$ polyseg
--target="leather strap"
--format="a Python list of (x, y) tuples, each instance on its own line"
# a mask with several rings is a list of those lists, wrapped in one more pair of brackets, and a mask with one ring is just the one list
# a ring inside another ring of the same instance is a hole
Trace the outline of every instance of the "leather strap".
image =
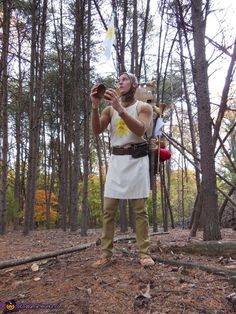
[(124, 148), (122, 147), (113, 147), (112, 150), (112, 154), (117, 155), (132, 155), (133, 151), (133, 148), (131, 147)]

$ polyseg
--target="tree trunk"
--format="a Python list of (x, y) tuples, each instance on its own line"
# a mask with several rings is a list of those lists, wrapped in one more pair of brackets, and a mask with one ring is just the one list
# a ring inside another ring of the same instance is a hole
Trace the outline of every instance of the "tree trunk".
[(87, 6), (87, 28), (86, 39), (83, 35), (82, 48), (83, 46), (83, 58), (82, 62), (83, 66), (83, 81), (84, 93), (83, 97), (84, 103), (84, 156), (83, 154), (84, 159), (83, 168), (84, 172), (83, 183), (83, 192), (82, 211), (81, 234), (86, 236), (89, 225), (89, 216), (88, 193), (89, 159), (90, 151), (89, 153), (90, 147), (90, 127), (89, 129), (90, 112), (89, 107), (90, 109), (89, 89), (90, 75), (90, 55), (91, 33), (91, 3), (92, 2), (88, 1)]
[(53, 20), (54, 24), (54, 29), (55, 43), (57, 52), (59, 73), (58, 74), (59, 77), (58, 82), (58, 109), (57, 107), (59, 117), (57, 123), (57, 141), (58, 167), (59, 191), (59, 209), (61, 217), (60, 226), (65, 232), (67, 227), (67, 218), (68, 196), (68, 149), (69, 145), (68, 140), (68, 131), (71, 126), (66, 125), (65, 94), (65, 58), (64, 37), (63, 14), (63, 4), (62, 0), (60, 0), (60, 21), (59, 32), (57, 29), (54, 13), (54, 8), (52, 7)]
[[(198, 153), (196, 143), (196, 129), (194, 125), (194, 121), (192, 111), (192, 106), (189, 95), (186, 76), (186, 72), (184, 56), (183, 50), (182, 35), (182, 31), (183, 30), (179, 29), (179, 40), (180, 50), (181, 66), (183, 81), (185, 100), (187, 104), (189, 123), (191, 138), (192, 150), (194, 157), (194, 163), (198, 165), (199, 163), (197, 159)], [(197, 191), (199, 194), (201, 181), (200, 180), (200, 173), (197, 168), (195, 168), (196, 180)], [(194, 207), (191, 220), (192, 222), (194, 221), (194, 217), (197, 210), (197, 209), (194, 205)], [(181, 25), (179, 19), (179, 14), (176, 14), (176, 18), (178, 22), (178, 25)], [(195, 202), (195, 205), (197, 205), (197, 202)], [(192, 223), (191, 226), (192, 228)]]
[(142, 45), (140, 55), (139, 69), (138, 74), (138, 80), (140, 80), (141, 76), (143, 61), (145, 53), (146, 36), (147, 34), (147, 27), (149, 19), (150, 5), (150, 0), (147, 0), (146, 10), (146, 14), (145, 16), (143, 32), (142, 37)]
[(133, 0), (133, 21), (132, 40), (132, 46), (131, 51), (132, 49), (131, 56), (131, 73), (135, 74), (137, 78), (138, 76), (138, 70), (139, 72), (138, 65), (138, 25), (138, 19), (137, 4), (137, 0)]
[(3, 27), (2, 48), (2, 53), (0, 63), (0, 79), (2, 83), (0, 86), (0, 233), (1, 235), (5, 233), (6, 227), (5, 215), (6, 213), (6, 200), (7, 184), (8, 162), (8, 104), (8, 58), (10, 21), (11, 17), (12, 4), (10, 0), (6, 0), (3, 4), (3, 22), (2, 29)]
[(215, 171), (214, 148), (212, 133), (212, 128), (210, 110), (210, 104), (208, 84), (207, 64), (205, 50), (205, 44), (204, 40), (205, 36), (205, 21), (203, 15), (203, 6), (201, 0), (192, 0), (191, 5), (193, 29), (194, 49), (195, 52), (194, 77), (195, 82), (198, 111), (198, 121), (200, 141), (201, 155), (202, 181), (202, 185), (201, 189), (202, 193), (202, 203), (204, 219), (204, 232), (203, 236), (204, 240), (217, 240), (221, 239), (219, 224), (218, 209), (216, 187), (216, 175)]
[(78, 196), (79, 176), (80, 150), (80, 142), (81, 134), (80, 129), (81, 117), (82, 93), (82, 81), (81, 77), (82, 73), (81, 68), (81, 47), (84, 9), (83, 8), (80, 0), (76, 0), (76, 13), (75, 20), (76, 18), (75, 30), (75, 37), (74, 41), (75, 47), (74, 63), (73, 84), (73, 101), (72, 99), (73, 107), (73, 111), (75, 119), (74, 136), (74, 149), (73, 168), (71, 184), (71, 218), (70, 225), (71, 231), (76, 231), (78, 228)]
[(14, 218), (14, 228), (17, 229), (19, 224), (19, 218), (18, 213), (23, 210), (23, 203), (22, 201), (23, 199), (21, 181), (21, 173), (22, 169), (21, 164), (21, 150), (22, 124), (23, 92), (23, 84), (22, 61), (22, 37), (19, 18), (16, 25), (17, 30), (18, 48), (18, 73), (19, 71), (18, 87), (17, 104), (15, 116), (15, 130), (16, 151), (15, 174), (14, 195), (16, 207), (16, 212)]
[[(38, 2), (35, 0), (32, 6), (32, 33), (31, 56), (31, 64), (30, 87), (30, 124), (28, 168), (26, 202), (25, 211), (24, 234), (28, 234), (28, 232), (34, 228), (34, 213), (35, 197), (37, 173), (39, 153), (39, 141), (41, 117), (43, 98), (43, 79), (44, 63), (45, 41), (47, 14), (47, 0), (43, 0), (43, 5), (41, 9)], [(39, 34), (39, 42), (37, 42), (37, 31)], [(40, 16), (40, 8), (42, 11)], [(39, 16), (36, 15), (38, 11)]]
[(123, 19), (122, 36), (121, 40), (120, 55), (120, 73), (126, 72), (125, 63), (125, 55), (126, 37), (126, 30), (127, 24), (128, 6), (128, 0), (124, 0), (123, 3)]

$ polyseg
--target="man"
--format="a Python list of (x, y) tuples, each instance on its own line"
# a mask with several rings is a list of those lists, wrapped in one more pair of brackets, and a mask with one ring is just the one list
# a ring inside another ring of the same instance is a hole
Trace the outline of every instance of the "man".
[[(112, 254), (115, 222), (115, 212), (120, 199), (127, 199), (131, 200), (131, 205), (135, 213), (136, 219), (136, 238), (139, 251), (139, 262), (144, 266), (149, 266), (154, 265), (154, 262), (148, 253), (149, 246), (148, 225), (148, 218), (146, 206), (146, 201), (149, 195), (150, 188), (149, 167), (149, 160), (146, 150), (142, 151), (143, 143), (145, 143), (145, 135), (150, 128), (152, 123), (152, 109), (151, 105), (136, 100), (134, 96), (138, 83), (137, 79), (132, 73), (123, 73), (119, 78), (118, 84), (120, 97), (114, 89), (107, 89), (104, 94), (104, 98), (110, 105), (99, 114), (99, 106), (101, 99), (98, 94), (98, 84), (93, 87), (91, 92), (92, 110), (92, 128), (95, 135), (102, 132), (110, 125), (109, 129), (112, 148), (108, 171), (106, 178), (104, 197), (103, 231), (101, 243), (102, 256), (92, 266), (96, 268), (110, 263)], [(134, 158), (132, 144), (136, 144), (139, 150)]]

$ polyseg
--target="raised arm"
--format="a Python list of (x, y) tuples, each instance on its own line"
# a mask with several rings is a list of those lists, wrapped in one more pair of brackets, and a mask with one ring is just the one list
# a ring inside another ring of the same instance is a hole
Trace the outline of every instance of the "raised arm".
[(103, 132), (107, 127), (110, 122), (111, 118), (110, 117), (110, 108), (112, 107), (106, 107), (102, 112), (100, 116), (99, 109), (97, 108), (93, 108), (92, 106), (92, 129), (94, 134), (97, 135)]
[(111, 118), (110, 109), (112, 107), (107, 107), (102, 111), (101, 116), (99, 112), (99, 107), (101, 100), (101, 98), (96, 97), (97, 93), (97, 86), (99, 85), (96, 85), (92, 88), (90, 96), (92, 103), (92, 112), (91, 117), (92, 129), (94, 134), (97, 135), (104, 131), (107, 127), (110, 122)]

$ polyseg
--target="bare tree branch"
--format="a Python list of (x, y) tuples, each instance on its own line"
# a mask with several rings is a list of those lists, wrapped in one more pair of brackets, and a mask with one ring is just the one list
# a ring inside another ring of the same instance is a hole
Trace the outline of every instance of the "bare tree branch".
[(228, 95), (229, 91), (233, 76), (232, 75), (233, 72), (236, 59), (236, 39), (234, 43), (234, 48), (230, 63), (227, 74), (224, 87), (223, 90), (220, 104), (220, 108), (218, 114), (215, 124), (213, 139), (214, 148), (216, 145), (217, 139), (219, 134), (221, 123), (225, 113), (227, 106)]

